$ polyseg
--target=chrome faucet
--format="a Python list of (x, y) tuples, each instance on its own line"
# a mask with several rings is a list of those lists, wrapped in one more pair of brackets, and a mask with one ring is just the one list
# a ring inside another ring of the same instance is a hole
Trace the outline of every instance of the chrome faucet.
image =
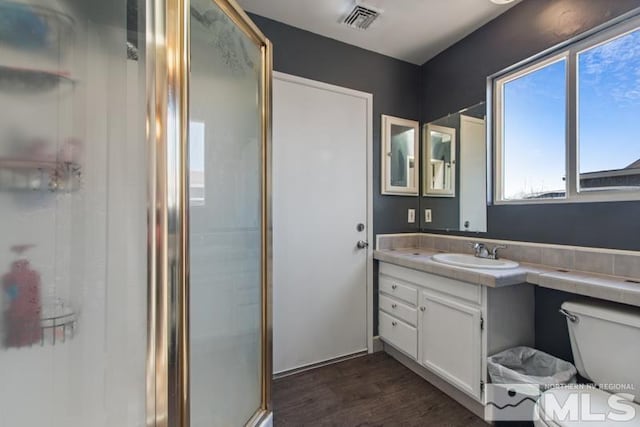
[(507, 247), (503, 245), (497, 245), (490, 250), (484, 243), (475, 242), (470, 244), (474, 251), (474, 256), (480, 258), (495, 259), (499, 259), (498, 251)]
[(474, 251), (474, 256), (480, 258), (489, 258), (489, 251), (485, 244), (477, 242), (475, 243), (470, 243), (471, 246)]

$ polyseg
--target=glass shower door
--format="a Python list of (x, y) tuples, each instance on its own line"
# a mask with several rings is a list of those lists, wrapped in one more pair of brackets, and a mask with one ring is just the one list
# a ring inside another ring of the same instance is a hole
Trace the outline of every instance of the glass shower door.
[(145, 89), (144, 39), (139, 36), (137, 26), (138, 1), (119, 0), (0, 0), (0, 229), (0, 426), (22, 427), (145, 426), (146, 286), (146, 238), (147, 174), (144, 107)]
[[(95, 427), (244, 425), (264, 420), (269, 408), (270, 349), (268, 303), (268, 159), (270, 44), (231, 0), (98, 0), (0, 0), (0, 305), (0, 426)], [(191, 51), (190, 91), (186, 91), (189, 47)], [(186, 9), (190, 8), (191, 33), (187, 34)], [(184, 119), (189, 94), (190, 124)]]
[(189, 137), (190, 319), (191, 424), (198, 427), (215, 425), (240, 426), (258, 418), (267, 408), (267, 386), (271, 373), (266, 358), (271, 359), (267, 341), (266, 234), (266, 168), (268, 117), (267, 71), (268, 65), (266, 40), (253, 30), (245, 15), (227, 1), (192, 0), (190, 9), (191, 49), (189, 104)]

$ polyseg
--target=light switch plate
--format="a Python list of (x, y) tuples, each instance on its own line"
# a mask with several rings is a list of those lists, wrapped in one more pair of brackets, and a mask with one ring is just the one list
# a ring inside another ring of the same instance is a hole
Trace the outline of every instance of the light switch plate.
[(425, 223), (429, 223), (432, 222), (432, 216), (431, 209), (425, 209), (424, 213)]
[(415, 223), (415, 209), (408, 209), (408, 223)]

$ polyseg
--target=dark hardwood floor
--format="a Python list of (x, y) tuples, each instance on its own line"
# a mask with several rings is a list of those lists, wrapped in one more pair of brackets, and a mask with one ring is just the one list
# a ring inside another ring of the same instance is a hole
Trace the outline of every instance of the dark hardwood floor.
[(376, 353), (275, 380), (273, 385), (274, 427), (303, 426), (484, 426), (488, 426), (482, 420), (392, 358), (385, 353)]

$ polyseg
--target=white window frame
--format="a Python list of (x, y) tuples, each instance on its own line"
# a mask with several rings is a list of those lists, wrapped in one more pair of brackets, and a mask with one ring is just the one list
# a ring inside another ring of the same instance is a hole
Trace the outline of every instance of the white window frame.
[[(578, 94), (577, 67), (577, 58), (580, 53), (606, 43), (640, 29), (640, 16), (635, 16), (609, 25), (605, 28), (598, 28), (584, 36), (568, 41), (561, 46), (527, 60), (493, 76), (488, 78), (489, 98), (493, 104), (491, 124), (493, 147), (493, 203), (497, 205), (524, 204), (537, 204), (640, 200), (640, 189), (599, 188), (579, 190)], [(505, 199), (503, 193), (505, 177), (503, 163), (504, 142), (503, 135), (504, 124), (503, 109), (503, 89), (505, 84), (563, 59), (566, 59), (566, 96), (565, 177), (565, 197), (538, 199)]]

